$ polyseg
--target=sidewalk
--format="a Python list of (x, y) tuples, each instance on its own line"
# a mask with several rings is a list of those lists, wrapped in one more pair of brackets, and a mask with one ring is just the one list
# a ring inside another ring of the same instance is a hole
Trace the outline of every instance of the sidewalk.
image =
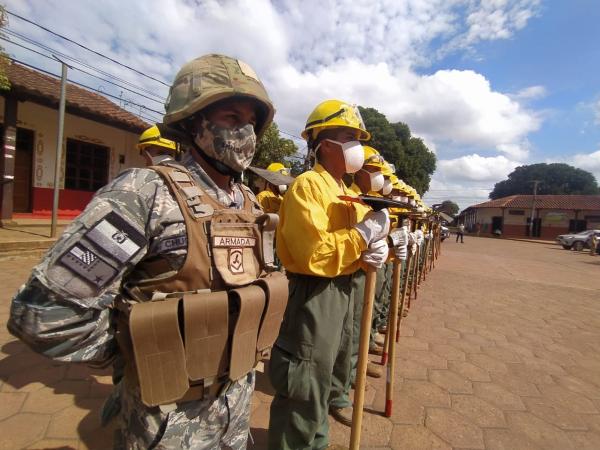
[(40, 252), (50, 247), (62, 233), (66, 226), (71, 223), (72, 219), (59, 219), (57, 222), (56, 238), (51, 238), (51, 219), (18, 218), (13, 220), (14, 224), (0, 227), (0, 256), (6, 256), (17, 255), (23, 252)]
[[(600, 278), (600, 258), (584, 253), (502, 239), (466, 239), (464, 245), (446, 241), (435, 267), (423, 284), (408, 316), (403, 320), (397, 356), (392, 418), (384, 418), (385, 378), (367, 380), (361, 450), (477, 449), (482, 450), (593, 450), (600, 449)], [(35, 354), (0, 326), (0, 449), (110, 449), (115, 423), (104, 429), (99, 426), (99, 411), (112, 386), (110, 372), (94, 370), (82, 365), (58, 363)], [(252, 402), (251, 431), (255, 442), (248, 450), (265, 450), (272, 390), (267, 375), (260, 374)], [(30, 274), (33, 258), (14, 261), (0, 260), (0, 319), (6, 324), (11, 296)], [(332, 442), (348, 445), (350, 429), (330, 420)]]

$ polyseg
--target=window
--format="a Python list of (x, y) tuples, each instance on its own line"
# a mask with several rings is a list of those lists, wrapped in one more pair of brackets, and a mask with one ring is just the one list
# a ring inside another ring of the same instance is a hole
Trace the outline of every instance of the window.
[(106, 147), (72, 139), (67, 139), (66, 163), (65, 174), (65, 188), (70, 189), (88, 191), (96, 191), (105, 185), (108, 180), (108, 171), (110, 150)]

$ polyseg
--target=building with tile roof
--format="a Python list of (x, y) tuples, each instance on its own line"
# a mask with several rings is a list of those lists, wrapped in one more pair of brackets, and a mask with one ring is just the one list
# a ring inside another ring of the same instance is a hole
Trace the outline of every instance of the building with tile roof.
[[(0, 115), (3, 156), (0, 166), (2, 176), (1, 197), (1, 219), (6, 222), (15, 214), (28, 214), (36, 216), (51, 215), (53, 193), (58, 125), (58, 109), (60, 94), (60, 79), (13, 62), (6, 69), (11, 85), (10, 91), (0, 92)], [(66, 109), (63, 138), (63, 159), (61, 170), (59, 202), (59, 215), (72, 216), (79, 214), (97, 190), (126, 168), (144, 165), (144, 161), (135, 148), (140, 133), (151, 125), (102, 95), (67, 82)]]
[(482, 234), (491, 234), (496, 230), (500, 230), (503, 236), (514, 237), (535, 237), (545, 239), (554, 239), (557, 235), (572, 232), (600, 228), (600, 195), (513, 195), (470, 206), (461, 212), (458, 220), (465, 224), (468, 230), (475, 231), (479, 228)]

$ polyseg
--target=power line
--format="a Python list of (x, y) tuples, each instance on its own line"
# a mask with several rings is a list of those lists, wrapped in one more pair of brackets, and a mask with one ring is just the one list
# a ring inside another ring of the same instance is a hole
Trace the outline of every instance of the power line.
[[(78, 67), (71, 66), (72, 69), (76, 70), (95, 78), (118, 87), (132, 93), (140, 96), (157, 103), (163, 104), (163, 102), (150, 97), (126, 87), (112, 81), (91, 73)], [(56, 59), (51, 57), (36, 50), (23, 45), (6, 38), (0, 36), (0, 39), (22, 48), (23, 48), (53, 61), (56, 61)]]
[(9, 29), (3, 30), (8, 34), (45, 50), (48, 52), (62, 57), (68, 59), (108, 77), (114, 79), (148, 94), (152, 95), (163, 102), (165, 98), (158, 95), (154, 91), (140, 87), (135, 84), (103, 70), (95, 67), (80, 59), (71, 56), (54, 49), (31, 38), (22, 34)]
[[(139, 104), (129, 100), (125, 100), (119, 97), (113, 95), (91, 87), (79, 82), (72, 80), (68, 79), (67, 81), (72, 84), (85, 88), (91, 91), (95, 92), (104, 96), (110, 97), (144, 109), (155, 113), (162, 117), (162, 112), (154, 110), (144, 105)], [(16, 59), (11, 57), (10, 58), (11, 60), (20, 64), (31, 68), (56, 78), (61, 78), (55, 74), (40, 68)]]
[(106, 59), (121, 66), (133, 71), (145, 77), (155, 81), (169, 87), (169, 84), (161, 80), (146, 74), (132, 67), (122, 63), (114, 59), (88, 47), (73, 40), (65, 36), (55, 32), (31, 20), (10, 11), (6, 10), (9, 15), (16, 17), (41, 29), (45, 31), (63, 39), (88, 51)]

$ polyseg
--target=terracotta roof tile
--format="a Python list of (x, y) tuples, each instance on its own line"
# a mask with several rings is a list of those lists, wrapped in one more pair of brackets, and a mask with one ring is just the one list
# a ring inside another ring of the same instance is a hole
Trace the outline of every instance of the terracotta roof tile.
[[(67, 108), (74, 109), (97, 117), (101, 120), (128, 128), (136, 132), (140, 132), (151, 126), (130, 112), (122, 108), (103, 96), (67, 82)], [(48, 102), (58, 105), (60, 92), (60, 80), (53, 77), (12, 62), (7, 69), (7, 75), (11, 83), (11, 91), (17, 93), (23, 93), (43, 98)]]
[[(580, 210), (600, 210), (600, 195), (536, 195), (536, 209), (557, 209)], [(532, 207), (534, 195), (513, 195), (473, 205), (469, 208), (521, 208), (526, 209)]]

